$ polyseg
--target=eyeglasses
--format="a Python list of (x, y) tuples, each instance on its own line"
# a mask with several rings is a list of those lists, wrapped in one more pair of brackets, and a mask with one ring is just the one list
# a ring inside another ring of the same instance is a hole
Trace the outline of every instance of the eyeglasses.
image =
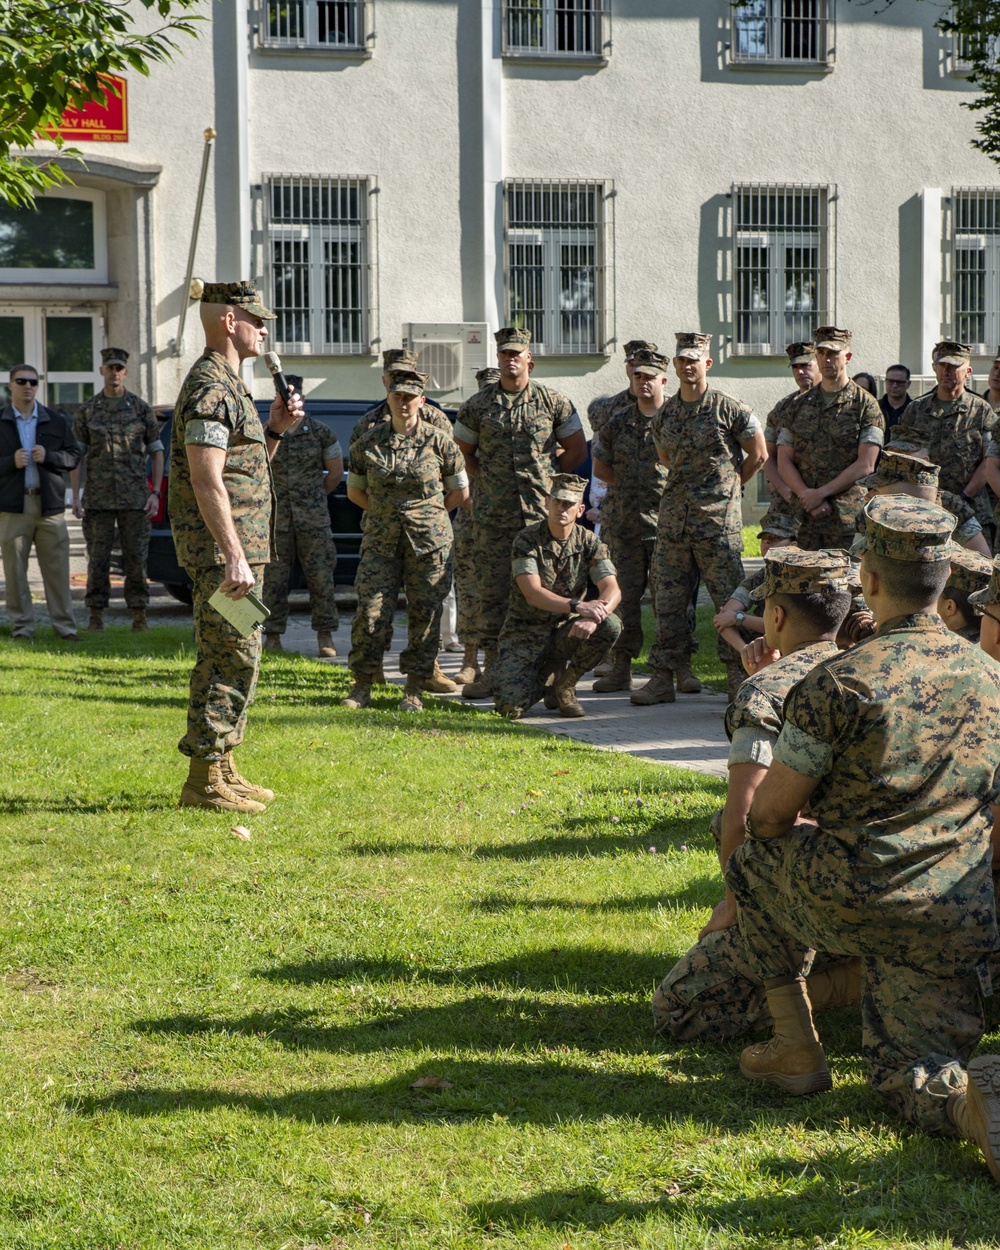
[(19, 377), (11, 379), (12, 383), (28, 386), (37, 386), (40, 380), (36, 378)]
[(974, 604), (976, 605), (971, 605), (976, 616), (979, 617), (987, 616), (1000, 623), (1000, 618), (987, 610), (985, 606)]

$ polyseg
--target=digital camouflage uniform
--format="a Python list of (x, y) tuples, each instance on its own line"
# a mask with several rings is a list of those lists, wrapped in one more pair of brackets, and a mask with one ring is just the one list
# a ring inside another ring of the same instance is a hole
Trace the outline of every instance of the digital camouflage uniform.
[[(940, 466), (939, 482), (942, 490), (960, 495), (988, 450), (997, 416), (986, 400), (966, 390), (951, 406), (938, 399), (936, 389), (914, 401), (906, 408), (905, 420), (907, 428), (916, 433), (927, 450), (927, 458)], [(988, 493), (984, 490), (976, 497), (974, 505), (977, 517), (984, 528), (993, 523)]]
[[(752, 1030), (768, 1028), (772, 1023), (763, 983), (748, 958), (738, 926), (714, 931), (697, 941), (664, 978), (653, 999), (654, 1029), (678, 1040), (719, 1041), (739, 1037)], [(838, 654), (835, 642), (816, 642), (789, 654), (744, 681), (726, 713), (725, 726), (731, 745), (728, 767), (745, 762), (769, 766), (774, 746), (782, 728), (784, 700), (792, 687), (825, 658)], [(817, 954), (811, 965), (812, 972), (830, 968), (837, 960), (830, 955)], [(721, 851), (721, 812), (712, 823), (717, 852)], [(764, 569), (752, 577), (762, 586)]]
[(121, 398), (109, 397), (102, 391), (80, 406), (74, 422), (75, 437), (86, 449), (87, 476), (84, 491), (83, 530), (88, 552), (88, 574), (85, 601), (88, 608), (103, 610), (108, 606), (110, 595), (110, 563), (116, 524), (119, 530), (125, 575), (124, 598), (129, 609), (146, 609), (149, 599), (146, 572), (150, 525), (145, 509), (149, 494), (146, 463), (149, 455), (163, 449), (159, 421), (148, 404), (128, 390)]
[(616, 576), (606, 545), (592, 532), (576, 524), (566, 541), (552, 536), (547, 519), (528, 526), (518, 534), (512, 545), (509, 605), (499, 641), (499, 651), (494, 680), (494, 697), (497, 710), (506, 716), (514, 707), (525, 710), (542, 697), (548, 675), (568, 665), (585, 672), (599, 663), (615, 643), (621, 630), (621, 621), (611, 613), (588, 639), (571, 638), (568, 633), (578, 618), (576, 614), (561, 616), (529, 605), (515, 579), (519, 576), (538, 574), (542, 587), (566, 598), (585, 598), (589, 580), (596, 586), (603, 578)]
[[(821, 663), (790, 691), (774, 759), (806, 777), (821, 779), (804, 813), (817, 822), (772, 839), (749, 839), (730, 857), (725, 876), (739, 903), (740, 928), (750, 962), (762, 979), (807, 972), (809, 948), (861, 956), (863, 965), (863, 1053), (873, 1084), (910, 1121), (928, 1131), (955, 1132), (945, 1111), (949, 1096), (966, 1088), (965, 1064), (983, 1033), (983, 992), (988, 983), (987, 957), (999, 947), (990, 864), (991, 805), (1000, 797), (995, 737), (1000, 710), (1000, 669), (981, 652), (949, 632), (936, 615), (906, 615), (883, 623), (874, 637)], [(949, 520), (937, 507), (898, 495), (869, 505), (870, 517), (889, 517), (906, 542), (934, 544), (934, 559), (947, 559)], [(869, 525), (867, 541), (876, 553), (901, 558), (895, 535), (886, 540)]]
[[(818, 383), (789, 405), (784, 414), (785, 423), (778, 434), (778, 445), (792, 447), (796, 467), (806, 486), (812, 489), (831, 481), (857, 459), (858, 447), (864, 443), (883, 444), (884, 418), (876, 400), (852, 380), (831, 398)], [(866, 489), (855, 484), (840, 494), (827, 498), (832, 514), (825, 519), (813, 519), (795, 500), (794, 511), (801, 521), (797, 542), (802, 549), (850, 548), (853, 539), (855, 518), (865, 499)]]
[(305, 576), (310, 596), (311, 626), (315, 632), (336, 630), (339, 622), (335, 593), (334, 572), (337, 556), (331, 529), (327, 496), (324, 485), (324, 462), (343, 458), (343, 452), (335, 435), (322, 423), (307, 417), (298, 428), (288, 431), (279, 443), (271, 462), (275, 502), (274, 536), (277, 560), (267, 566), (264, 581), (264, 601), (271, 614), (266, 623), (267, 633), (283, 634), (287, 626), (289, 606), (288, 595), (292, 567), (297, 557)]
[(487, 385), (463, 404), (454, 427), (455, 437), (478, 448), (478, 463), (473, 489), (473, 538), (479, 597), (479, 640), (484, 647), (495, 647), (510, 598), (510, 555), (512, 542), (526, 525), (546, 518), (545, 503), (551, 476), (556, 470), (556, 444), (583, 429), (580, 419), (568, 398), (531, 380), (522, 391), (508, 393), (499, 383)]
[(196, 661), (191, 677), (187, 733), (178, 746), (183, 755), (216, 762), (242, 742), (249, 707), (254, 698), (262, 640), (258, 629), (245, 639), (207, 602), (225, 578), (224, 557), (201, 516), (185, 449), (188, 444), (224, 448), (226, 455), (222, 474), (236, 532), (259, 587), (266, 564), (274, 558), (272, 534), (273, 492), (262, 424), (248, 389), (219, 353), (208, 349), (190, 369), (175, 406), (172, 431), (169, 512), (178, 560), (192, 578)]
[[(389, 423), (392, 417), (387, 401), (382, 401), (364, 413), (354, 426), (349, 438), (349, 451), (357, 440), (376, 426)], [(447, 435), (452, 436), (452, 422), (442, 409), (431, 400), (427, 399), (421, 409), (421, 420), (439, 429)]]
[(601, 397), (592, 401), (588, 406), (587, 412), (588, 420), (591, 426), (592, 440), (596, 442), (601, 431), (610, 419), (619, 409), (628, 405), (634, 398), (629, 387), (622, 391), (610, 396)]
[(478, 642), (478, 582), (476, 572), (474, 540), (474, 529), (471, 510), (467, 508), (455, 509), (452, 519), (454, 580), (457, 604), (456, 629), (459, 640), (467, 647)]
[[(659, 509), (653, 578), (656, 589), (656, 640), (649, 656), (653, 670), (678, 670), (689, 666), (694, 643), (686, 615), (699, 570), (717, 611), (743, 578), (740, 468), (743, 458), (741, 444), (753, 438), (762, 429), (757, 416), (742, 402), (710, 387), (694, 405), (685, 404), (678, 393), (668, 399), (653, 421), (653, 442), (669, 456), (669, 470)], [(727, 666), (734, 661), (733, 649), (719, 637), (718, 652)]]
[(437, 655), (442, 607), (452, 583), (452, 530), (443, 496), (468, 484), (461, 453), (452, 437), (421, 418), (410, 434), (398, 434), (390, 423), (380, 423), (355, 442), (350, 453), (348, 486), (368, 494), (368, 506), (355, 585), (359, 602), (352, 627), (352, 647), (348, 662), (353, 673), (369, 682), (382, 665), (400, 589), (405, 587), (408, 624), (407, 646), (400, 655), (400, 672), (417, 677), (431, 677)]
[(655, 604), (656, 594), (652, 576), (653, 555), (655, 548), (659, 507), (668, 474), (658, 457), (652, 434), (653, 417), (642, 414), (636, 400), (630, 397), (629, 402), (618, 408), (604, 425), (592, 448), (592, 456), (614, 468), (615, 482), (610, 485), (602, 507), (602, 537), (607, 543), (616, 572), (622, 599), (616, 613), (622, 621), (622, 631), (615, 648), (616, 656), (632, 660), (640, 654), (643, 642), (641, 600), (648, 584)]

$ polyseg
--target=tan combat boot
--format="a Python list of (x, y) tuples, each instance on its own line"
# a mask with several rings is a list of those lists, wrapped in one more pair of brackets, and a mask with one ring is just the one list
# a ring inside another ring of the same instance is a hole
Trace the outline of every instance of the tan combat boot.
[(492, 693), (493, 677), (493, 670), (496, 664), (498, 652), (496, 647), (486, 647), (484, 651), (484, 664), (482, 672), (478, 679), (465, 685), (462, 691), (462, 697), (469, 699), (480, 699), (489, 697)]
[(86, 629), (89, 632), (104, 632), (105, 628), (102, 609), (91, 608), (89, 611), (89, 620)]
[(439, 694), (457, 692), (459, 688), (458, 684), (442, 672), (437, 661), (435, 661), (432, 677), (421, 679), (421, 689), (426, 692)]
[(478, 643), (465, 644), (461, 670), (456, 675), (455, 682), (461, 686), (475, 682), (480, 675), (480, 670), (478, 664)]
[(418, 712), (423, 710), (423, 704), (421, 698), (421, 691), (426, 687), (426, 681), (418, 676), (408, 675), (403, 698), (400, 703), (400, 712)]
[(684, 693), (698, 693), (702, 691), (703, 687), (701, 682), (694, 673), (689, 663), (676, 671), (676, 678), (677, 690)]
[(966, 1093), (952, 1095), (947, 1104), (947, 1116), (959, 1130), (962, 1136), (976, 1144), (982, 1152), (993, 1179), (1000, 1185), (1000, 1056), (987, 1054), (974, 1057), (967, 1066), (968, 1084)]
[(227, 752), (220, 762), (222, 777), (229, 788), (242, 797), (250, 799), (260, 803), (267, 803), (274, 800), (275, 795), (272, 790), (254, 784), (241, 775), (235, 765), (232, 752)]
[(766, 1000), (774, 1022), (774, 1034), (770, 1041), (749, 1046), (742, 1051), (739, 1070), (745, 1078), (772, 1084), (792, 1094), (803, 1095), (832, 1089), (832, 1082), (825, 1058), (825, 1054), (814, 1025), (804, 978), (798, 976), (787, 983), (767, 991)]
[(179, 805), (204, 808), (223, 811), (232, 811), (248, 813), (261, 813), (266, 810), (263, 804), (253, 799), (242, 796), (230, 788), (222, 776), (221, 762), (198, 759), (192, 757), (190, 761), (189, 774), (182, 789)]
[(807, 980), (807, 992), (814, 1015), (847, 1006), (859, 1006), (861, 1002), (862, 987), (861, 982), (861, 958), (854, 958), (810, 974)]
[(572, 666), (568, 666), (563, 674), (558, 677), (553, 686), (559, 713), (562, 717), (577, 718), (585, 716), (585, 712), (578, 701), (576, 693), (576, 685), (581, 675), (580, 670)]
[(627, 656), (616, 656), (609, 670), (592, 684), (592, 690), (597, 693), (632, 690), (631, 659)]
[(149, 626), (145, 607), (131, 610), (132, 625), (131, 623), (131, 632), (149, 632)]
[(317, 631), (317, 653), (320, 658), (336, 658), (337, 652), (332, 637), (331, 631)]
[(648, 706), (663, 703), (671, 703), (675, 701), (673, 671), (668, 669), (654, 671), (652, 678), (642, 687), (630, 694), (630, 702), (635, 705), (642, 706)]
[(267, 651), (282, 651), (283, 647), (281, 635), (276, 633), (264, 633), (263, 649)]
[(369, 677), (355, 674), (352, 688), (348, 695), (342, 702), (343, 707), (354, 710), (370, 707), (371, 701), (371, 685), (373, 680)]

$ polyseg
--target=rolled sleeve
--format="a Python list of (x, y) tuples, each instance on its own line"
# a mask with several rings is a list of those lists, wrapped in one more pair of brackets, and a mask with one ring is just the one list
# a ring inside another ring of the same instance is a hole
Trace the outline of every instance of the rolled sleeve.
[(786, 427), (782, 427), (778, 434), (777, 441), (777, 446), (783, 446), (794, 447), (794, 436), (791, 430)]
[(455, 439), (473, 445), (478, 446), (480, 440), (478, 432), (471, 429), (460, 420), (456, 420), (453, 427), (453, 435)]
[(184, 445), (192, 445), (209, 446), (224, 449), (228, 449), (230, 432), (229, 427), (217, 420), (194, 418), (187, 423), (184, 433)]
[(322, 453), (323, 460), (343, 459), (343, 451), (338, 439), (334, 438), (333, 442), (324, 447)]
[(747, 726), (735, 730), (732, 736), (727, 766), (731, 768), (741, 764), (754, 764), (764, 767), (769, 767), (774, 756), (774, 747), (777, 740), (777, 735), (758, 728)]
[(579, 431), (583, 430), (582, 422), (575, 409), (571, 409), (568, 414), (558, 421), (554, 428), (554, 432), (557, 439), (560, 440), (567, 438)]
[(859, 444), (874, 444), (881, 447), (884, 443), (884, 432), (881, 428), (873, 426), (869, 426), (862, 429), (859, 438)]
[(164, 445), (161, 439), (157, 438), (146, 445), (146, 452), (151, 455), (159, 451), (164, 451)]
[(833, 748), (831, 744), (814, 737), (786, 720), (773, 751), (773, 758), (801, 775), (816, 778), (824, 777), (830, 769), (833, 757)]
[(512, 563), (512, 575), (514, 578), (524, 575), (539, 575), (539, 570), (537, 560), (533, 557), (527, 556), (513, 558)]
[(465, 469), (461, 469), (457, 472), (443, 478), (443, 484), (446, 490), (459, 490), (468, 487), (468, 477)]
[(743, 611), (749, 613), (752, 605), (749, 591), (742, 583), (733, 590), (729, 598), (736, 601), (740, 604)]
[(347, 487), (361, 491), (367, 491), (368, 479), (366, 474), (358, 473), (352, 469), (347, 472), (347, 479), (346, 483)]
[(618, 576), (615, 566), (609, 558), (598, 559), (592, 566), (590, 570), (591, 576), (594, 581), (599, 583), (601, 579)]
[(984, 531), (977, 518), (973, 517), (968, 519), (958, 526), (954, 533), (953, 538), (960, 543), (965, 543)]

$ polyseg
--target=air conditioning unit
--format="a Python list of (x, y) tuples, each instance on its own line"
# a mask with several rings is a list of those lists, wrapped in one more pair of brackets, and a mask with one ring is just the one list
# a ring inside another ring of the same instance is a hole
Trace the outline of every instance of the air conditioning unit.
[(479, 388), (475, 378), (476, 372), (493, 362), (493, 341), (486, 323), (403, 323), (402, 344), (417, 355), (419, 371), (428, 374), (427, 393), (444, 401), (459, 402), (473, 395)]

